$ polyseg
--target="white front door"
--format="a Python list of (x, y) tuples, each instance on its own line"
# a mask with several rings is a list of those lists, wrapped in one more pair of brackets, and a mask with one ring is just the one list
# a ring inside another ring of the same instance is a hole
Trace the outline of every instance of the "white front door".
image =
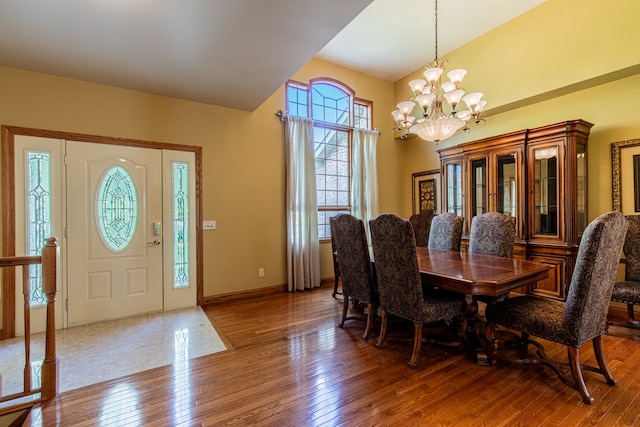
[(67, 208), (68, 318), (67, 327), (161, 310), (163, 306), (162, 181), (162, 150), (67, 141)]

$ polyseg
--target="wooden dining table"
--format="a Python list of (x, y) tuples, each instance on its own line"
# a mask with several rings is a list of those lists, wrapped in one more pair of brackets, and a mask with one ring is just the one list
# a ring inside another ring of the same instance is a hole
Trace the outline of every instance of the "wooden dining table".
[(443, 250), (430, 249), (423, 247), (416, 247), (419, 270), (424, 283), (432, 286), (466, 295), (467, 304), (468, 332), (469, 343), (475, 352), (476, 363), (482, 365), (489, 365), (488, 358), (485, 349), (486, 345), (483, 334), (484, 326), (482, 320), (478, 318), (478, 296), (493, 297), (499, 297), (547, 278), (551, 266), (543, 263), (526, 260)]
[(484, 295), (496, 297), (511, 291), (547, 278), (551, 266), (543, 263), (526, 260), (443, 250), (431, 249), (424, 247), (416, 247), (419, 269), (423, 279), (441, 288), (472, 296)]

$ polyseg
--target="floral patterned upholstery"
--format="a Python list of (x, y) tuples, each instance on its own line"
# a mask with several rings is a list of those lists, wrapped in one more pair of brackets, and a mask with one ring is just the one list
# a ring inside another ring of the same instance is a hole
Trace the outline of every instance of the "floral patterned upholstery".
[(498, 212), (487, 212), (472, 218), (469, 240), (469, 253), (481, 254), (498, 256), (510, 258), (513, 257), (513, 253), (515, 233), (515, 217), (508, 216)]
[(606, 326), (608, 307), (612, 292), (617, 268), (625, 237), (627, 224), (621, 212), (609, 212), (593, 220), (586, 229), (581, 240), (566, 302), (559, 301), (532, 296), (518, 296), (487, 306), (485, 315), (488, 323), (487, 333), (489, 340), (493, 342), (493, 325), (501, 325), (514, 330), (522, 332), (524, 337), (531, 335), (566, 345), (569, 349), (569, 356), (575, 387), (581, 394), (585, 403), (590, 403), (592, 399), (587, 392), (581, 373), (577, 349), (587, 341), (592, 340), (600, 368), (596, 371), (602, 373), (610, 384), (615, 383), (608, 370), (602, 354), (602, 336), (606, 331)]
[(456, 317), (464, 318), (466, 303), (463, 295), (441, 292), (431, 289), (423, 292), (416, 253), (415, 236), (410, 222), (394, 214), (383, 214), (370, 222), (370, 228), (375, 262), (375, 266), (382, 318), (382, 323), (378, 346), (383, 347), (385, 336), (387, 314), (391, 314), (415, 323), (414, 352), (409, 365), (415, 368), (422, 340), (422, 325), (426, 323), (452, 319)]
[(430, 230), (434, 216), (433, 212), (421, 212), (423, 213), (415, 214), (411, 215), (409, 220), (413, 228), (416, 244), (417, 246), (426, 247), (428, 246), (428, 243), (430, 234)]
[(335, 250), (336, 258), (342, 280), (342, 287), (344, 302), (342, 316), (338, 326), (342, 327), (346, 318), (350, 298), (361, 303), (366, 303), (368, 307), (367, 324), (364, 334), (364, 339), (368, 338), (370, 332), (373, 314), (373, 308), (378, 305), (377, 292), (373, 270), (369, 254), (368, 243), (363, 221), (349, 214), (339, 214), (330, 219), (330, 227)]
[(456, 215), (450, 212), (446, 212), (434, 217), (431, 223), (428, 245), (429, 249), (437, 249), (453, 251), (460, 251), (462, 230), (463, 228), (463, 218)]
[(625, 258), (625, 280), (614, 284), (611, 300), (613, 301), (627, 304), (629, 317), (629, 324), (625, 324), (615, 323), (616, 325), (640, 327), (640, 322), (635, 320), (633, 306), (640, 305), (640, 215), (631, 215), (625, 217), (628, 227), (623, 250)]
[[(515, 234), (515, 217), (508, 216), (498, 212), (487, 212), (472, 218), (469, 240), (469, 245), (468, 252), (471, 253), (489, 255), (512, 258), (513, 254)], [(507, 293), (497, 297), (481, 296), (475, 296), (474, 299), (489, 304), (505, 299), (508, 295)]]

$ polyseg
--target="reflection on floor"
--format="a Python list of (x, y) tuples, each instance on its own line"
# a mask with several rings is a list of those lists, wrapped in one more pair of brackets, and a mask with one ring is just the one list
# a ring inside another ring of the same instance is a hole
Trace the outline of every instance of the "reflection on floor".
[[(56, 331), (56, 350), (59, 360), (59, 392), (65, 391), (158, 367), (225, 350), (224, 344), (200, 307), (195, 307), (162, 313), (158, 313), (104, 322)], [(24, 342), (22, 337), (8, 340), (0, 341), (0, 370), (1, 388), (3, 396), (22, 391), (22, 376), (25, 360)], [(44, 357), (44, 334), (32, 334), (31, 347), (31, 355), (33, 378), (39, 378), (39, 367)]]

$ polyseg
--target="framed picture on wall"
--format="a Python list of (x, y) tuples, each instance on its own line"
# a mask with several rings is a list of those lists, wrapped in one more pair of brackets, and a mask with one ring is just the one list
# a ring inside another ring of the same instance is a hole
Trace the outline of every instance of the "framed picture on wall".
[(640, 213), (640, 139), (630, 140), (612, 143), (613, 201), (613, 210), (617, 210), (626, 215), (636, 215)]
[(413, 213), (432, 212), (439, 215), (442, 206), (440, 184), (440, 170), (435, 170), (417, 172), (412, 174), (412, 191)]

